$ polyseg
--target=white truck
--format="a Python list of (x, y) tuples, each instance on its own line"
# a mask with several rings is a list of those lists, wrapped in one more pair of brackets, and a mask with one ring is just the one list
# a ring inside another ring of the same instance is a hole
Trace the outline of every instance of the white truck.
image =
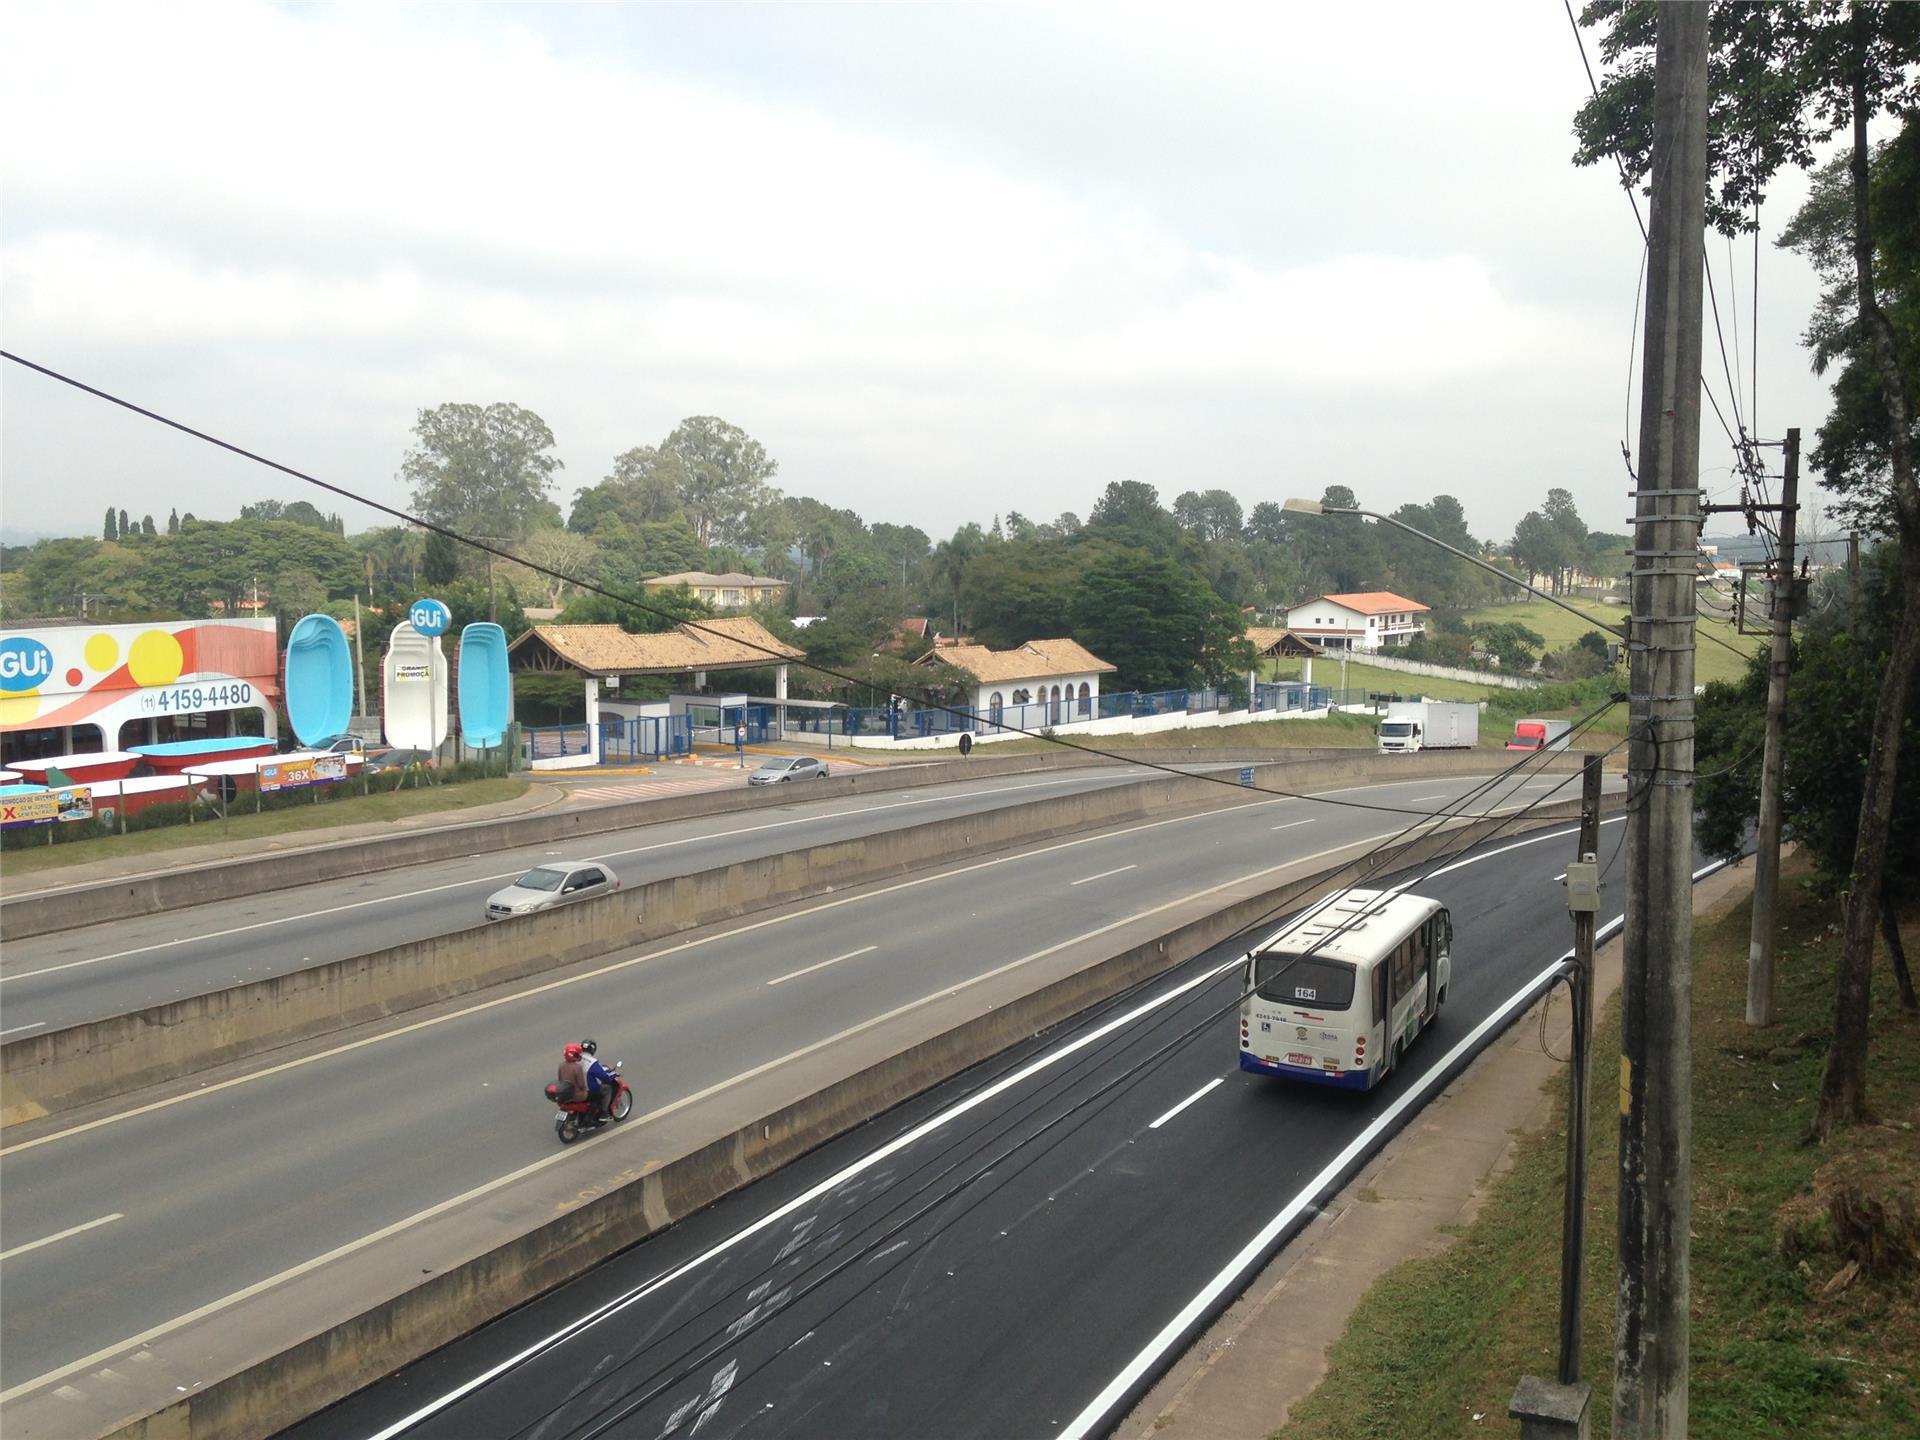
[(1477, 744), (1479, 707), (1476, 703), (1455, 703), (1425, 700), (1416, 702), (1389, 702), (1377, 734), (1379, 753), (1410, 753), (1421, 750), (1471, 748)]

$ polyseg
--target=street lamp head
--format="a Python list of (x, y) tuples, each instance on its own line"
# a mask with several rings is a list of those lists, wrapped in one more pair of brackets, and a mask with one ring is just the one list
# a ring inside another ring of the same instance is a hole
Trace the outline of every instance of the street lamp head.
[(1320, 501), (1295, 497), (1285, 500), (1280, 508), (1285, 511), (1313, 514), (1323, 514), (1323, 507)]

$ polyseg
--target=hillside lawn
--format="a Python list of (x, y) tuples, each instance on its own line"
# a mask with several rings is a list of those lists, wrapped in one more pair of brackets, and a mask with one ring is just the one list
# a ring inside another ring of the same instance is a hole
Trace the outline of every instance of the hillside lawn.
[[(1601, 622), (1617, 625), (1624, 623), (1625, 610), (1602, 605), (1598, 602), (1575, 598), (1568, 602), (1595, 617), (1596, 623), (1589, 625), (1546, 600), (1533, 599), (1523, 602), (1487, 606), (1462, 614), (1467, 624), (1513, 622), (1526, 626), (1545, 637), (1548, 649), (1558, 649), (1572, 643), (1589, 630), (1600, 628)], [(1746, 669), (1745, 657), (1767, 646), (1765, 636), (1741, 636), (1732, 623), (1702, 615), (1697, 622), (1700, 633), (1696, 655), (1696, 684), (1706, 684), (1717, 680), (1736, 681)]]
[[(1691, 1435), (1699, 1440), (1782, 1435), (1804, 1440), (1920, 1435), (1920, 1270), (1913, 1259), (1915, 1189), (1920, 1180), (1920, 1018), (1899, 1011), (1883, 947), (1876, 968), (1868, 1096), (1878, 1122), (1846, 1130), (1817, 1146), (1806, 1139), (1821, 1080), (1839, 941), (1837, 904), (1809, 892), (1805, 864), (1789, 859), (1780, 892), (1779, 1024), (1756, 1032), (1743, 1024), (1750, 907), (1743, 903), (1695, 925)], [(1393, 1269), (1367, 1294), (1331, 1353), (1331, 1370), (1274, 1440), (1345, 1440), (1376, 1436), (1517, 1436), (1506, 1407), (1521, 1374), (1554, 1375), (1566, 1087), (1556, 1079), (1560, 1109), (1546, 1130), (1521, 1142), (1513, 1166), (1447, 1250)], [(1608, 1434), (1615, 1302), (1617, 1091), (1608, 1070), (1620, 1048), (1617, 995), (1594, 1035), (1583, 1374), (1593, 1387), (1592, 1434)], [(1851, 1265), (1864, 1243), (1837, 1239), (1835, 1216), (1870, 1216), (1878, 1206), (1908, 1249), (1870, 1272)], [(1910, 916), (1905, 928), (1910, 955), (1920, 938)]]

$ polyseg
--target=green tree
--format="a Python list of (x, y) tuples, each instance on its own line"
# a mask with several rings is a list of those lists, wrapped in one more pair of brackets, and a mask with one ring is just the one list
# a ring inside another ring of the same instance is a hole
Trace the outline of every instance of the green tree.
[(149, 514), (143, 517), (140, 526), (140, 534), (149, 538), (157, 534), (157, 528), (153, 516)]
[[(1868, 126), (1882, 112), (1908, 123), (1920, 97), (1920, 5), (1843, 4), (1837, 0), (1791, 5), (1736, 4), (1721, 0), (1709, 13), (1708, 215), (1728, 235), (1753, 227), (1748, 218), (1781, 168), (1811, 169), (1819, 146), (1841, 135), (1849, 136), (1850, 243), (1843, 249), (1832, 223), (1809, 223), (1829, 237), (1827, 277), (1839, 284), (1852, 318), (1834, 336), (1850, 359), (1872, 370), (1884, 424), (1869, 441), (1857, 423), (1843, 427), (1862, 435), (1858, 484), (1883, 492), (1900, 556), (1899, 617), (1871, 712), (1864, 788), (1851, 866), (1852, 888), (1836, 985), (1833, 1030), (1814, 1133), (1865, 1120), (1874, 935), (1888, 869), (1888, 842), (1901, 765), (1901, 726), (1920, 661), (1920, 484), (1914, 470), (1915, 348), (1883, 301), (1880, 275), (1897, 275), (1920, 226), (1913, 212), (1877, 219)], [(1657, 6), (1596, 0), (1583, 11), (1584, 22), (1605, 27), (1600, 53), (1613, 69), (1578, 116), (1576, 163), (1596, 163), (1619, 154), (1628, 184), (1649, 173), (1653, 124), (1651, 63)], [(1875, 388), (1862, 377), (1854, 392), (1861, 401)]]
[(1116, 665), (1121, 685), (1146, 692), (1230, 682), (1252, 667), (1254, 656), (1237, 611), (1178, 563), (1131, 548), (1116, 547), (1099, 554), (1082, 575), (1070, 610), (1073, 636), (1100, 657)]
[(175, 508), (170, 510), (166, 531), (169, 536), (178, 535), (180, 527), (180, 518), (178, 510)]
[(1215, 488), (1202, 492), (1188, 491), (1176, 498), (1172, 512), (1181, 526), (1203, 541), (1213, 542), (1237, 535), (1242, 527), (1242, 508), (1238, 500), (1227, 490)]
[(595, 534), (615, 519), (629, 528), (668, 521), (680, 512), (686, 481), (684, 468), (678, 456), (653, 446), (637, 446), (615, 457), (611, 472), (596, 485), (579, 491), (566, 526), (579, 533)]
[(678, 466), (681, 506), (686, 510), (702, 545), (748, 543), (751, 517), (770, 500), (770, 482), (779, 468), (761, 445), (740, 428), (713, 416), (694, 416), (683, 419), (659, 449)]
[(117, 513), (112, 506), (106, 508), (102, 537), (105, 541), (115, 541), (118, 536)]
[(121, 538), (127, 537), (134, 531), (126, 509), (122, 508), (118, 510), (118, 521), (117, 536)]
[(486, 405), (450, 403), (419, 412), (414, 428), (416, 443), (404, 456), (399, 476), (409, 484), (412, 504), (422, 517), (465, 534), (498, 539), (519, 539), (541, 519), (558, 523), (559, 515), (547, 494), (563, 462), (552, 453), (556, 442), (546, 423), (536, 413), (505, 402)]
[(431, 587), (442, 588), (459, 578), (461, 569), (459, 544), (449, 536), (439, 531), (428, 531), (423, 539), (419, 567), (419, 578)]

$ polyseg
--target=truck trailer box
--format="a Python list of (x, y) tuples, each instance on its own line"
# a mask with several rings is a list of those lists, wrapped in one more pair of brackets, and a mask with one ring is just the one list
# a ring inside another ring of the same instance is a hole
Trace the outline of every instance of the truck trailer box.
[(1569, 749), (1571, 722), (1566, 720), (1523, 719), (1516, 722), (1514, 733), (1504, 747), (1510, 751), (1564, 751)]
[(1423, 701), (1416, 702), (1390, 702), (1378, 730), (1378, 750), (1382, 753), (1407, 753), (1431, 749), (1471, 748), (1477, 744), (1479, 707), (1473, 703)]

